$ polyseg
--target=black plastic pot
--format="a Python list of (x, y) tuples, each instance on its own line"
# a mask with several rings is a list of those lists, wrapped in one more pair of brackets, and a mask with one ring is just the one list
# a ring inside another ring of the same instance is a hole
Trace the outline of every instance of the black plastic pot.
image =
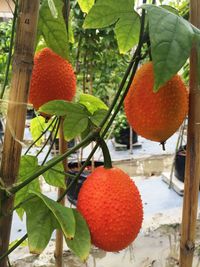
[[(79, 192), (84, 182), (87, 178), (87, 177), (91, 172), (91, 163), (90, 161), (88, 165), (84, 170), (79, 178), (77, 184), (76, 182), (70, 186), (70, 188), (67, 193), (67, 197), (70, 203), (71, 203), (76, 206)], [(76, 162), (70, 162), (69, 164), (68, 162), (69, 174), (71, 174), (76, 175), (78, 172), (78, 163)], [(101, 161), (95, 161), (94, 164), (95, 167), (98, 167), (103, 165), (103, 162)], [(72, 179), (73, 178), (69, 177), (67, 179), (67, 186), (71, 185)], [(84, 160), (81, 164), (82, 165), (84, 164)]]
[(175, 158), (174, 173), (177, 179), (181, 181), (182, 182), (184, 182), (185, 171), (185, 167), (186, 151), (186, 145), (184, 146), (179, 148), (179, 149), (176, 154)]
[[(119, 133), (115, 138), (116, 143), (123, 144), (123, 145), (127, 145), (128, 150), (130, 147), (130, 129), (129, 127), (125, 129), (121, 129)], [(138, 142), (138, 137), (137, 133), (133, 130), (132, 141), (133, 145), (134, 144)]]
[[(75, 140), (74, 139), (70, 140), (67, 144), (67, 148), (69, 149), (75, 146)], [(59, 150), (59, 139), (56, 139), (54, 145), (55, 143), (55, 148), (58, 152)]]
[(34, 119), (32, 118), (36, 117), (35, 113), (33, 109), (29, 109), (27, 110), (26, 119)]

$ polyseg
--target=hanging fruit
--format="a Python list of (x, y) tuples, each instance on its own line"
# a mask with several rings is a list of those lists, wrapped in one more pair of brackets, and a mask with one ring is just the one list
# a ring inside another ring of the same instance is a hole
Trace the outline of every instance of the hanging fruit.
[(87, 222), (91, 233), (92, 243), (99, 248), (108, 251), (113, 251), (111, 252), (122, 250), (132, 243), (139, 233), (142, 224), (143, 216), (143, 209), (140, 194), (135, 184), (126, 173), (117, 168), (106, 168), (101, 166), (96, 168), (92, 174), (88, 176), (81, 189), (78, 196), (77, 208), (83, 216)]
[(36, 110), (41, 106), (47, 102), (54, 100), (62, 100), (71, 101), (75, 95), (76, 91), (76, 78), (71, 64), (66, 60), (61, 57), (55, 53), (49, 48), (45, 48), (37, 53), (36, 54), (34, 60), (34, 65), (32, 73), (29, 96), (29, 102), (33, 105)]
[(138, 134), (150, 140), (163, 143), (178, 130), (188, 112), (188, 93), (185, 85), (178, 74), (176, 75), (164, 85), (160, 88), (158, 92), (153, 92), (154, 81), (153, 62), (148, 62), (138, 69), (129, 90), (124, 103), (126, 115), (129, 123)]

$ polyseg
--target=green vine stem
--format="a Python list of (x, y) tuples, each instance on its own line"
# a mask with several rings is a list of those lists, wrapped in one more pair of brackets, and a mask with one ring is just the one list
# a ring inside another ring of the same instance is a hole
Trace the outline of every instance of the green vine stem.
[(41, 134), (28, 148), (25, 152), (24, 155), (28, 155), (27, 154), (30, 150), (42, 137), (50, 128), (53, 124), (57, 118), (58, 117), (54, 117), (53, 119), (46, 129), (43, 130)]
[(36, 155), (37, 158), (39, 155), (43, 150), (46, 146), (47, 144), (50, 140), (53, 135), (54, 130), (57, 129), (56, 127), (58, 123), (58, 118), (56, 118), (55, 124), (54, 124), (52, 129), (47, 139), (41, 148)]
[(75, 183), (77, 183), (78, 180), (83, 171), (84, 171), (85, 167), (87, 167), (88, 164), (95, 152), (99, 146), (98, 142), (94, 147), (93, 149), (88, 156), (84, 163), (80, 169), (78, 173), (69, 185), (62, 196), (56, 201), (59, 202), (64, 198), (71, 186)]
[[(46, 171), (70, 155), (83, 146), (89, 142), (95, 139), (96, 134), (101, 130), (99, 129), (94, 131), (93, 131), (84, 139), (78, 144), (76, 146), (69, 150), (65, 153), (59, 156), (58, 156), (53, 160), (42, 167), (38, 170), (32, 175), (27, 177), (27, 179), (23, 182), (17, 185), (10, 188), (9, 192), (12, 194), (14, 194), (31, 182)], [(7, 197), (9, 197), (8, 195)]]
[(112, 102), (111, 106), (110, 106), (108, 111), (106, 115), (100, 124), (100, 128), (104, 126), (112, 112), (116, 104), (116, 103), (118, 100), (123, 89), (127, 79), (130, 73), (134, 63), (136, 55), (136, 53), (134, 53), (134, 54), (125, 73), (123, 78), (119, 86), (119, 88)]
[(105, 141), (102, 137), (98, 136), (100, 137), (97, 137), (97, 141), (99, 144), (102, 150), (104, 159), (104, 168), (109, 169), (113, 168), (112, 167), (112, 162), (109, 150)]
[(1, 92), (0, 99), (2, 99), (4, 95), (5, 90), (8, 82), (8, 78), (10, 66), (12, 55), (13, 43), (14, 45), (15, 28), (17, 19), (18, 7), (18, 0), (17, 0), (15, 4), (15, 8), (14, 13), (12, 26), (11, 37), (9, 48), (9, 52), (7, 62), (5, 77), (3, 87)]
[[(57, 124), (55, 134), (50, 146), (48, 151), (41, 165), (44, 165), (49, 155), (56, 140), (57, 136), (60, 126), (61, 121), (61, 117), (60, 117)], [(53, 129), (52, 132), (53, 134)]]
[(63, 176), (67, 176), (75, 179), (76, 177), (76, 175), (71, 174), (67, 172), (58, 170), (54, 168), (51, 168), (51, 170), (63, 175)]
[(7, 252), (0, 256), (0, 262), (2, 260), (9, 255), (18, 247), (27, 239), (28, 235), (26, 233), (22, 238), (15, 243)]

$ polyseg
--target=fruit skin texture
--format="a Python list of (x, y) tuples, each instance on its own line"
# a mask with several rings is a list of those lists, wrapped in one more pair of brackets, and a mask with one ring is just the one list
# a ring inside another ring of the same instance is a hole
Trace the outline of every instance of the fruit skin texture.
[(35, 54), (34, 61), (34, 65), (32, 73), (29, 96), (29, 102), (33, 105), (36, 110), (41, 106), (47, 102), (54, 100), (64, 100), (71, 101), (75, 95), (76, 91), (76, 78), (72, 67), (70, 63), (55, 53), (49, 48), (45, 48)]
[(121, 250), (128, 246), (137, 236), (142, 224), (143, 216), (143, 209), (140, 194), (135, 184), (126, 173), (117, 168), (106, 169), (102, 166), (96, 168), (93, 173), (89, 175), (80, 190), (77, 203), (77, 208), (85, 219), (89, 227), (91, 235), (92, 243), (103, 250), (112, 252)]
[(152, 62), (146, 63), (137, 71), (124, 102), (125, 112), (129, 123), (138, 134), (153, 141), (164, 142), (173, 134), (175, 133), (182, 123), (188, 111), (188, 94), (187, 89), (179, 75), (176, 75), (169, 81), (165, 85), (161, 87), (157, 93), (153, 93), (154, 79), (153, 66)]

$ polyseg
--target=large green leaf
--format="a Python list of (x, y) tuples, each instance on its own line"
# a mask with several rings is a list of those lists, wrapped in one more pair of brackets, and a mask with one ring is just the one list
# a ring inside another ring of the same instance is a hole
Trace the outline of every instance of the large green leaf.
[(82, 11), (86, 13), (88, 13), (92, 6), (93, 6), (94, 2), (94, 0), (78, 0), (79, 5)]
[(154, 67), (155, 78), (154, 91), (158, 91), (158, 89), (177, 73), (184, 64), (189, 56), (193, 42), (194, 32), (191, 26), (187, 21), (173, 13), (172, 13), (165, 9), (152, 5), (144, 5), (143, 8), (147, 10), (149, 22), (149, 28), (151, 44), (151, 48)]
[(82, 105), (78, 103), (66, 102), (68, 101), (60, 100), (55, 100), (47, 103), (43, 105), (40, 109), (41, 112), (47, 113), (53, 115), (62, 116), (66, 116), (63, 125), (65, 138), (69, 141), (70, 140), (77, 136), (83, 131), (87, 128), (88, 122), (88, 116), (90, 115), (86, 108)]
[[(66, 29), (66, 25), (63, 16), (62, 12), (63, 6), (64, 4), (62, 0), (58, 0), (54, 1), (55, 7), (51, 4), (54, 2), (48, 0), (44, 0), (42, 5), (40, 9), (38, 27), (38, 38), (37, 38), (39, 41), (39, 36), (42, 35), (48, 47), (50, 47), (54, 52), (58, 54), (62, 57), (66, 59), (70, 58), (69, 57), (68, 44), (68, 37)], [(50, 7), (52, 8), (49, 8), (49, 3), (51, 3)]]
[(72, 106), (71, 105), (71, 110), (66, 116), (63, 124), (64, 134), (65, 137), (68, 141), (78, 136), (79, 135), (87, 128), (89, 119), (88, 117), (89, 115), (87, 109), (83, 106), (77, 103)]
[(91, 242), (90, 233), (87, 224), (82, 216), (77, 210), (73, 210), (75, 218), (76, 223), (75, 234), (73, 240), (66, 240), (68, 247), (83, 261), (84, 261), (88, 258), (91, 246)]
[(28, 202), (23, 205), (26, 212), (27, 228), (29, 248), (31, 253), (40, 254), (46, 247), (51, 237), (52, 233), (55, 229), (62, 229), (66, 240), (74, 238), (75, 234), (75, 219), (74, 214), (72, 209), (65, 207), (53, 200), (39, 193), (34, 192), (30, 192), (34, 198)]
[[(46, 182), (51, 185), (57, 187), (66, 188), (66, 186), (65, 175), (64, 175), (61, 173), (58, 172), (64, 172), (64, 168), (62, 162), (61, 162), (57, 164), (52, 168), (51, 168), (44, 173), (43, 172), (43, 176)], [(49, 162), (52, 161), (51, 159)]]
[(39, 110), (41, 112), (43, 112), (51, 115), (64, 116), (68, 113), (74, 110), (74, 103), (63, 100), (52, 100), (54, 101), (50, 101), (41, 106)]
[(88, 94), (81, 94), (80, 96), (79, 103), (85, 106), (92, 115), (96, 110), (101, 109), (107, 110), (108, 108), (104, 102), (98, 98), (92, 95)]
[(71, 208), (68, 208), (63, 206), (57, 202), (40, 193), (34, 192), (34, 194), (38, 196), (45, 204), (55, 217), (63, 232), (66, 238), (71, 240), (75, 235), (75, 219), (73, 211)]
[(93, 123), (97, 126), (99, 126), (102, 121), (106, 115), (107, 113), (108, 112), (104, 109), (100, 109), (96, 111), (95, 111), (93, 115), (94, 116), (90, 116), (92, 117), (90, 118)]
[(48, 244), (51, 237), (53, 231), (60, 228), (58, 223), (55, 217), (51, 211), (46, 205), (43, 201), (43, 200), (37, 197), (36, 197), (31, 200), (25, 204), (23, 206), (26, 212), (26, 222), (28, 237), (28, 241), (30, 252), (35, 254), (39, 254), (45, 249)]
[[(17, 183), (20, 183), (25, 181), (27, 176), (32, 174), (36, 172), (35, 171), (39, 169), (37, 157), (28, 155), (24, 156), (22, 156), (20, 162), (19, 174), (18, 178)], [(40, 192), (40, 187), (38, 179), (35, 179), (16, 193), (14, 205), (17, 206), (17, 205), (30, 197), (29, 190)], [(24, 213), (24, 209), (21, 207), (16, 210), (16, 211), (20, 218), (22, 219)]]
[(140, 22), (140, 18), (138, 14), (134, 10), (134, 0), (126, 0), (128, 1), (120, 0), (117, 1), (113, 0), (98, 0), (93, 6), (90, 10), (84, 22), (84, 28), (101, 28), (106, 27), (115, 23), (116, 22), (115, 31), (117, 38), (119, 49), (121, 53), (126, 53), (130, 49), (137, 43), (139, 35)]
[(118, 23), (117, 23), (115, 27), (115, 31), (119, 48), (120, 52), (124, 54), (136, 44), (137, 44), (138, 40), (138, 35), (140, 28), (140, 20), (138, 15), (136, 14), (138, 13), (132, 13), (135, 15), (123, 17), (123, 19), (120, 19)]
[(36, 254), (40, 254), (45, 249), (48, 244), (54, 229), (59, 229), (59, 224), (58, 224), (56, 219), (52, 213), (49, 209), (40, 198), (36, 197), (31, 200), (25, 204), (23, 206), (26, 212), (26, 224), (28, 236), (28, 243), (30, 252)]
[(43, 112), (48, 114), (51, 115), (62, 116), (66, 115), (66, 101), (62, 100), (52, 100), (54, 101), (50, 101), (46, 103), (39, 108), (39, 112)]

